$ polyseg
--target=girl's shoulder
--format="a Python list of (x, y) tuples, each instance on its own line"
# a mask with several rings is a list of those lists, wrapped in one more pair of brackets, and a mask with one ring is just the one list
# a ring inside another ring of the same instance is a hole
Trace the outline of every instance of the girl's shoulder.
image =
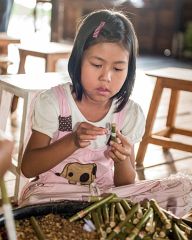
[(141, 107), (138, 103), (133, 100), (129, 99), (129, 100), (125, 106), (125, 110), (123, 110), (130, 113), (141, 114), (143, 113), (143, 111)]
[(39, 93), (37, 97), (38, 100), (42, 101), (46, 100), (53, 101), (51, 100), (57, 101), (58, 94), (55, 93), (58, 92), (64, 92), (64, 91), (68, 92), (70, 91), (70, 87), (71, 83), (68, 82), (63, 84), (58, 85), (46, 90)]
[(145, 116), (143, 111), (140, 105), (134, 101), (130, 99), (127, 103), (124, 108), (121, 112), (121, 118), (123, 118), (123, 126), (122, 130), (123, 134), (129, 138), (131, 142), (135, 143), (141, 140), (141, 138), (144, 132), (145, 126)]
[(144, 113), (141, 107), (138, 103), (133, 100), (129, 99), (125, 106), (124, 107), (119, 113), (119, 115), (123, 118), (128, 118), (130, 121), (130, 117), (132, 120), (134, 117), (138, 118), (145, 119)]

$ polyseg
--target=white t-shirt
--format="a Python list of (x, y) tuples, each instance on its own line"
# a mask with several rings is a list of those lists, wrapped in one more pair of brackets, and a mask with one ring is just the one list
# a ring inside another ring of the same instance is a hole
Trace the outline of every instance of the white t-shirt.
[[(32, 129), (38, 131), (47, 135), (52, 139), (54, 134), (58, 130), (59, 124), (58, 118), (60, 114), (59, 107), (59, 103), (57, 98), (55, 94), (52, 89), (49, 89), (39, 95), (36, 100), (32, 122)], [(143, 135), (145, 127), (145, 118), (143, 112), (141, 108), (138, 104), (131, 100), (129, 100), (125, 107), (126, 108), (125, 113), (126, 111), (125, 117), (121, 131), (123, 135), (127, 137), (129, 141), (133, 144), (140, 141)], [(72, 83), (67, 83), (62, 85), (66, 90), (69, 105), (71, 110), (72, 120), (72, 128), (73, 130), (78, 123), (86, 121), (96, 126), (103, 127), (107, 127), (109, 123), (112, 123), (113, 118), (114, 114), (115, 104), (115, 100), (112, 104), (110, 109), (106, 115), (103, 119), (97, 122), (91, 122), (86, 119), (80, 111), (77, 106), (71, 94), (70, 85)], [(94, 139), (94, 144), (92, 144), (94, 148), (100, 147), (104, 144), (106, 144), (106, 136), (99, 136), (95, 141)]]

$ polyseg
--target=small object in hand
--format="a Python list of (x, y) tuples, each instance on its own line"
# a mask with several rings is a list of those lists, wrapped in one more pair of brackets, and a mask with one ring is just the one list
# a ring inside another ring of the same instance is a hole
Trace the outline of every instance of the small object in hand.
[(109, 140), (116, 141), (116, 124), (114, 123), (112, 123), (111, 128), (111, 138), (110, 136), (111, 139)]
[(108, 140), (107, 145), (109, 145), (110, 141), (112, 141), (116, 142), (116, 123), (112, 123), (111, 126), (111, 131), (110, 136)]

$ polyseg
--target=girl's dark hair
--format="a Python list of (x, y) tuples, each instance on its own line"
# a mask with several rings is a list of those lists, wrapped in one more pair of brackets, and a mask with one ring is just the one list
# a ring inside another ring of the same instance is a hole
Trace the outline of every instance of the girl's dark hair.
[[(132, 24), (126, 16), (122, 12), (111, 10), (98, 10), (88, 15), (84, 18), (79, 26), (74, 42), (73, 48), (68, 64), (68, 69), (73, 85), (73, 92), (75, 92), (77, 99), (80, 100), (82, 99), (83, 89), (81, 82), (81, 63), (84, 51), (91, 46), (101, 42), (115, 42), (122, 44), (124, 48), (128, 50), (129, 54), (128, 73), (125, 81), (122, 87), (118, 93), (114, 96), (112, 98), (117, 100), (117, 106), (115, 112), (118, 112), (123, 109), (129, 98), (133, 88), (135, 80), (136, 63), (137, 49), (137, 38)], [(93, 34), (95, 30), (100, 24), (101, 22), (105, 22), (105, 25), (101, 29), (99, 33), (97, 38), (93, 38)]]

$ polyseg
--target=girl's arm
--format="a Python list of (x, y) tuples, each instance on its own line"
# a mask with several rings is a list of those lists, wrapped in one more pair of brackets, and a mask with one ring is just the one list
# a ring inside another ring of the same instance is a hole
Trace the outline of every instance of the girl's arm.
[(22, 172), (26, 177), (31, 178), (49, 170), (54, 167), (68, 157), (78, 149), (83, 148), (91, 144), (91, 140), (95, 140), (98, 135), (106, 134), (106, 129), (100, 128), (88, 123), (84, 122), (78, 125), (77, 130), (67, 135), (55, 142), (50, 144), (51, 138), (45, 134), (35, 131), (33, 131), (23, 156), (21, 167)]
[(110, 143), (111, 149), (109, 152), (109, 156), (113, 159), (114, 163), (114, 182), (115, 186), (118, 186), (131, 184), (135, 182), (136, 174), (135, 165), (134, 146), (130, 144), (124, 136), (119, 132), (117, 132), (117, 138), (116, 142), (112, 141)]

